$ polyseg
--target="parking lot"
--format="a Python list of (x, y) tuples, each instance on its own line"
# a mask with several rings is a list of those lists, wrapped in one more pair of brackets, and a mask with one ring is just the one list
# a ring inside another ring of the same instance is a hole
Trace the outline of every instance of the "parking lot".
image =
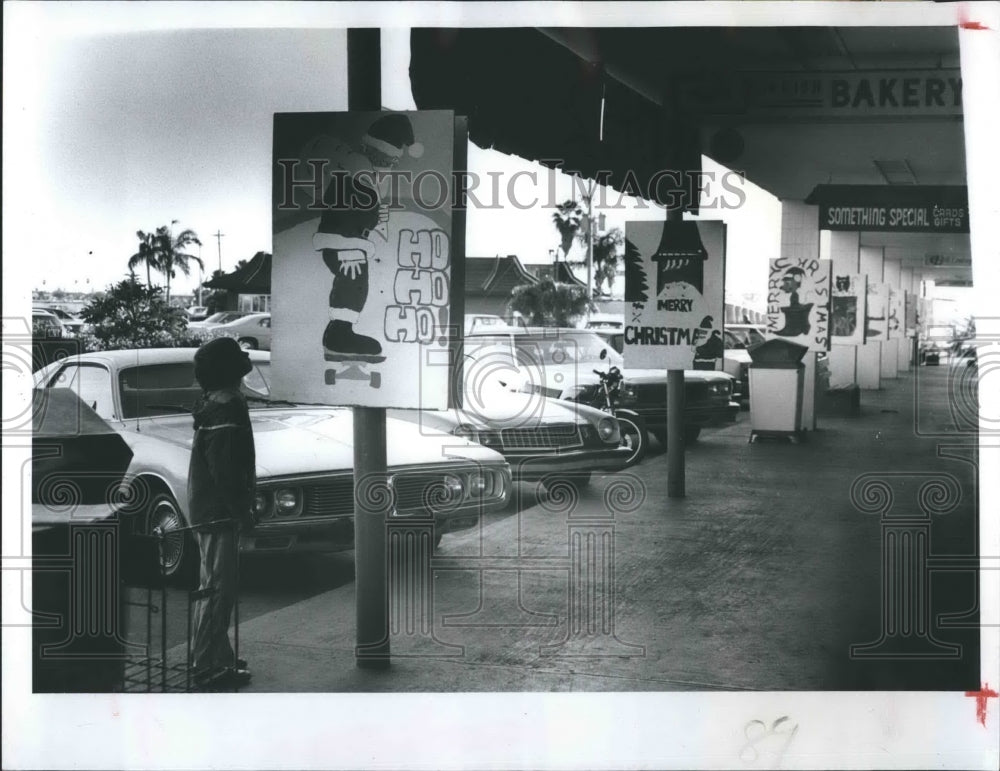
[[(643, 463), (618, 474), (597, 475), (580, 497), (559, 488), (538, 497), (534, 485), (518, 485), (518, 495), (504, 510), (486, 516), (480, 527), (446, 536), (431, 559), (432, 585), (397, 577), (393, 584), (392, 667), (381, 673), (355, 667), (355, 607), (352, 553), (243, 566), (241, 649), (255, 671), (249, 691), (565, 691), (963, 689), (978, 686), (977, 574), (966, 558), (977, 553), (975, 437), (949, 404), (949, 367), (909, 371), (864, 396), (860, 416), (823, 416), (805, 443), (749, 442), (748, 412), (733, 426), (710, 431), (687, 452), (687, 498), (666, 499), (665, 455), (656, 443)], [(903, 517), (927, 537), (930, 559), (915, 580), (927, 591), (928, 623), (891, 626), (901, 608), (883, 603), (884, 555), (889, 529), (879, 512), (887, 500), (889, 515)], [(948, 502), (920, 490), (936, 480)], [(939, 458), (940, 444), (953, 448)]]

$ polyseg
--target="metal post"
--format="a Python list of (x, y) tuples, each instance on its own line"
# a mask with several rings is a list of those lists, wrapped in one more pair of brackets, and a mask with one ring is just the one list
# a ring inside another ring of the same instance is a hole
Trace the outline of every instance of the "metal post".
[(391, 499), (385, 486), (388, 480), (386, 454), (386, 411), (382, 408), (354, 407), (355, 562), (356, 582), (356, 666), (364, 668), (385, 668), (389, 666), (389, 589), (387, 579), (387, 549), (386, 543), (387, 507)]
[[(354, 407), (355, 570), (356, 574), (356, 666), (363, 668), (386, 668), (390, 665), (389, 624), (389, 589), (387, 579), (386, 527), (391, 497), (383, 486), (388, 482), (386, 454), (386, 412), (384, 408)], [(348, 29), (347, 42), (348, 70), (348, 109), (354, 111), (381, 110), (381, 57), (380, 30), (376, 28), (358, 29)]]
[[(671, 369), (667, 371), (667, 493), (669, 498), (685, 498), (685, 460), (684, 429), (683, 420), (685, 393), (684, 370)], [(667, 208), (667, 221), (682, 221), (682, 210), (678, 208)]]
[(593, 235), (594, 231), (593, 214), (593, 199), (595, 188), (593, 180), (589, 184), (588, 199), (587, 197), (588, 208), (587, 221), (588, 225), (587, 242), (587, 292), (588, 304), (593, 298), (593, 292), (592, 288), (593, 276)]

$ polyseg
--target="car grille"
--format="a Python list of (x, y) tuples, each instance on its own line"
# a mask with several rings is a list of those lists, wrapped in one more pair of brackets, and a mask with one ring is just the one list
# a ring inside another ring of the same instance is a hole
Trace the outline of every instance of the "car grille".
[(352, 477), (344, 477), (330, 482), (318, 485), (309, 485), (304, 488), (304, 502), (302, 516), (311, 517), (330, 517), (352, 515), (354, 510), (353, 492), (354, 486)]
[(581, 432), (576, 424), (560, 424), (540, 425), (529, 428), (513, 428), (501, 430), (500, 435), (503, 448), (507, 450), (547, 448), (548, 449), (580, 446), (582, 442)]
[[(395, 508), (399, 511), (427, 510), (438, 513), (449, 511), (465, 504), (472, 504), (476, 501), (495, 500), (503, 495), (502, 481), (497, 478), (494, 472), (483, 469), (488, 485), (481, 497), (471, 500), (449, 489), (443, 482), (444, 473), (410, 472), (392, 474)], [(351, 475), (321, 483), (303, 485), (303, 504), (300, 517), (327, 517), (350, 516), (354, 514), (354, 484)], [(466, 481), (467, 471), (455, 474)]]

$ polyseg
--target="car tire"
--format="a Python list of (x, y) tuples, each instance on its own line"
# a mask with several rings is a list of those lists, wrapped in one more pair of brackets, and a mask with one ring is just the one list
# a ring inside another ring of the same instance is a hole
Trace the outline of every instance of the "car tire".
[(238, 341), (239, 347), (245, 351), (256, 350), (258, 349), (258, 344), (256, 340), (252, 338), (240, 338)]
[(667, 433), (665, 429), (651, 429), (651, 432), (665, 451), (667, 444)]
[(166, 535), (164, 542), (164, 552), (161, 566), (164, 576), (172, 582), (185, 583), (193, 580), (197, 561), (196, 556), (197, 546), (188, 532), (171, 532), (187, 526), (176, 503), (170, 494), (164, 492), (156, 495), (148, 506), (146, 518), (146, 533), (152, 535), (156, 527), (160, 527)]

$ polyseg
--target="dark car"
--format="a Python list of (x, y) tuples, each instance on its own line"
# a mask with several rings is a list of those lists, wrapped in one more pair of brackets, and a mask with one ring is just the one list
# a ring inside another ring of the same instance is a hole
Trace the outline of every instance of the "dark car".
[[(465, 354), (468, 360), (476, 362), (478, 370), (514, 390), (589, 404), (594, 402), (600, 379), (595, 370), (605, 371), (612, 365), (622, 370), (624, 379), (619, 406), (636, 412), (645, 420), (647, 428), (661, 443), (665, 443), (667, 422), (667, 370), (625, 369), (622, 356), (610, 347), (605, 339), (591, 331), (571, 328), (508, 327), (465, 335)], [(687, 441), (696, 441), (703, 428), (726, 425), (735, 421), (740, 409), (738, 404), (732, 401), (734, 378), (724, 372), (704, 370), (685, 370), (684, 434)]]

